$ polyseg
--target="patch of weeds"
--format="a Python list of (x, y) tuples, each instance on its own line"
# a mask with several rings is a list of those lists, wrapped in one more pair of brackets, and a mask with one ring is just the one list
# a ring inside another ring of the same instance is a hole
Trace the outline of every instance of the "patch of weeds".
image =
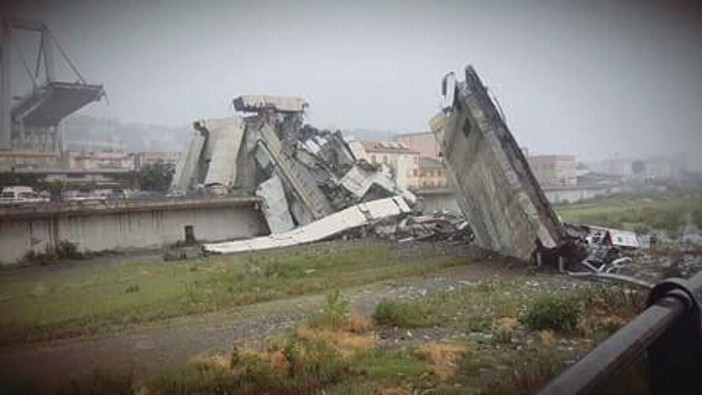
[(140, 291), (140, 288), (138, 284), (131, 284), (126, 288), (125, 293), (135, 293)]
[(67, 240), (61, 240), (55, 248), (51, 248), (47, 244), (43, 252), (37, 252), (33, 250), (29, 250), (22, 258), (23, 263), (30, 264), (49, 265), (58, 264), (64, 259), (80, 259), (84, 257), (84, 254), (78, 252), (77, 245)]
[(59, 259), (83, 259), (83, 254), (79, 252), (76, 244), (71, 242), (67, 240), (61, 240), (56, 247), (56, 254)]
[(323, 327), (331, 329), (340, 329), (349, 323), (350, 314), (349, 303), (337, 289), (327, 294), (325, 305), (321, 314), (310, 321), (310, 326), (319, 328)]
[(340, 353), (327, 342), (322, 339), (302, 339), (291, 337), (283, 352), (290, 365), (290, 375), (292, 376), (294, 383), (301, 387), (300, 389), (310, 389), (333, 383), (339, 382), (344, 376), (349, 366), (348, 361), (342, 358)]
[(352, 333), (365, 333), (373, 329), (374, 324), (373, 320), (369, 317), (355, 313), (351, 313), (348, 320), (346, 327), (347, 330)]
[(298, 265), (293, 265), (286, 262), (282, 262), (276, 260), (266, 265), (263, 270), (264, 277), (275, 278), (280, 278), (289, 279), (300, 278), (305, 276), (304, 269)]
[(230, 370), (222, 367), (211, 366), (209, 367), (188, 368), (181, 371), (168, 373), (161, 376), (149, 385), (147, 393), (181, 394), (194, 393), (209, 393), (218, 394), (229, 393), (232, 389), (238, 386), (239, 380), (235, 376), (231, 374)]
[(646, 296), (645, 292), (633, 289), (616, 287), (594, 287), (585, 291), (582, 297), (584, 308), (583, 330), (593, 333), (603, 331), (611, 334), (629, 321), (638, 314), (645, 309)]
[(351, 371), (371, 380), (379, 380), (387, 384), (391, 383), (396, 384), (404, 383), (409, 378), (420, 376), (426, 369), (426, 362), (409, 354), (405, 351), (382, 351), (374, 350), (369, 352), (361, 353), (351, 360)]
[(491, 328), (492, 324), (492, 320), (489, 316), (479, 315), (475, 315), (477, 316), (472, 316), (467, 319), (466, 323), (466, 327), (472, 332), (486, 332)]
[(227, 365), (221, 358), (197, 362), (180, 372), (163, 376), (147, 387), (152, 393), (214, 393), (223, 394), (227, 393), (246, 394), (298, 394), (317, 393), (323, 388), (340, 382), (349, 375), (349, 361), (330, 344), (322, 338), (302, 338), (293, 333), (279, 346), (264, 352), (241, 352), (235, 349)]
[(506, 328), (502, 328), (498, 328), (493, 331), (493, 341), (497, 343), (504, 344), (511, 344), (514, 332), (512, 329)]
[(430, 310), (419, 301), (409, 302), (385, 301), (378, 304), (375, 309), (373, 315), (375, 322), (381, 325), (394, 326), (405, 328), (424, 327), (430, 326), (434, 324), (433, 320), (429, 317)]
[(494, 291), (495, 290), (495, 286), (496, 285), (491, 282), (483, 281), (485, 282), (481, 282), (476, 286), (476, 290), (477, 292), (486, 293), (490, 293)]
[(184, 297), (188, 304), (196, 306), (199, 305), (204, 306), (209, 305), (212, 301), (212, 295), (210, 292), (206, 292), (211, 288), (204, 288), (208, 284), (203, 284), (197, 280), (189, 283), (189, 281), (184, 282)]
[(468, 375), (470, 376), (479, 374), (482, 370), (486, 370), (492, 368), (493, 363), (485, 359), (484, 357), (477, 353), (468, 353), (459, 363), (459, 369), (462, 375)]
[(563, 369), (563, 363), (555, 354), (544, 352), (539, 352), (529, 358), (518, 367), (503, 377), (496, 377), (487, 384), (483, 392), (485, 394), (528, 394), (535, 393), (560, 373)]
[(441, 379), (446, 379), (455, 376), (458, 371), (459, 363), (469, 352), (467, 344), (451, 343), (425, 343), (418, 347), (414, 354), (423, 359), (430, 362), (430, 371)]
[(569, 332), (574, 330), (577, 326), (580, 313), (580, 306), (576, 300), (562, 296), (552, 295), (546, 295), (538, 298), (529, 306), (523, 320), (526, 325), (531, 329), (536, 330), (544, 330), (549, 329), (561, 332)]

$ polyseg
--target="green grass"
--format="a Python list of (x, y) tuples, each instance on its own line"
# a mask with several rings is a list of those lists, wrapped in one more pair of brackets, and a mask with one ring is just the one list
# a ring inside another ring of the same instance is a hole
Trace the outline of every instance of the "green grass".
[(654, 194), (649, 196), (637, 195), (617, 195), (595, 199), (580, 203), (555, 206), (556, 211), (563, 221), (570, 223), (595, 225), (618, 228), (622, 228), (629, 224), (632, 229), (644, 233), (655, 231), (663, 231), (674, 234), (689, 220), (702, 228), (702, 195), (698, 192), (684, 193), (670, 193)]
[(425, 327), (434, 325), (437, 322), (431, 318), (431, 303), (424, 303), (391, 301), (379, 303), (376, 307), (372, 318), (380, 325), (395, 326), (404, 328)]
[(565, 298), (561, 296), (551, 295), (546, 295), (538, 298), (530, 305), (523, 319), (526, 324), (530, 329), (537, 330), (551, 330), (563, 332), (568, 332), (574, 330), (577, 326), (580, 314), (580, 307), (576, 298)]
[(377, 305), (373, 315), (374, 320), (380, 325), (395, 326), (402, 328), (430, 327), (437, 325), (452, 327), (461, 327), (477, 332), (489, 330), (492, 326), (492, 320), (504, 317), (516, 317), (520, 310), (524, 309), (524, 301), (519, 294), (524, 291), (538, 293), (543, 291), (527, 289), (520, 282), (512, 281), (494, 281), (484, 282), (458, 290), (440, 292), (432, 296), (414, 300), (404, 301), (386, 301)]
[(0, 293), (3, 313), (0, 317), (0, 343), (46, 340), (120, 329), (126, 326), (179, 316), (207, 312), (298, 295), (321, 293), (327, 290), (357, 286), (389, 279), (418, 275), (465, 263), (465, 258), (445, 256), (399, 256), (395, 244), (368, 241), (353, 243), (326, 243), (248, 255), (222, 256), (177, 262), (130, 262), (102, 265), (84, 265), (35, 276), (41, 278), (25, 279), (8, 276), (0, 277)]
[[(374, 339), (371, 332), (352, 333), (337, 324), (336, 317), (349, 313), (343, 297), (335, 292), (328, 293), (325, 311), (332, 319), (320, 320), (314, 317), (305, 333), (292, 328), (284, 337), (271, 339), (264, 351), (234, 351), (227, 365), (202, 363), (162, 376), (144, 384), (156, 393), (236, 393), (247, 394), (268, 393), (275, 394), (324, 393), (342, 395), (375, 393), (390, 394), (423, 393), (454, 394), (534, 393), (563, 370), (569, 361), (579, 358), (597, 344), (585, 336), (606, 325), (622, 325), (624, 321), (611, 321), (612, 315), (628, 320), (641, 309), (644, 294), (627, 289), (592, 285), (574, 288), (568, 283), (555, 278), (536, 277), (534, 281), (515, 280), (485, 282), (397, 304), (384, 303), (392, 309), (418, 309), (430, 316), (425, 322), (412, 315), (412, 323), (467, 330), (470, 324), (493, 334), (492, 340), (482, 341), (469, 337), (427, 341), (398, 349), (375, 346), (370, 348), (360, 341), (350, 342), (354, 335)], [(527, 316), (547, 296), (550, 301), (557, 300), (580, 304), (580, 321), (587, 322), (587, 328), (556, 334), (570, 350), (546, 344), (522, 321), (513, 321), (515, 328), (496, 327), (492, 321), (511, 313), (514, 317)], [(633, 389), (641, 390), (644, 372), (640, 369), (631, 372), (625, 382), (619, 376), (615, 379), (620, 385), (615, 393), (626, 393)], [(103, 380), (87, 388), (124, 388), (130, 381)], [(267, 356), (282, 355), (287, 364), (273, 363)], [(314, 329), (313, 324), (321, 325), (318, 337), (310, 336), (309, 328)], [(329, 335), (329, 330), (344, 333), (340, 338)], [(448, 354), (457, 348), (465, 351), (457, 356)], [(347, 339), (347, 343), (335, 343), (335, 339)]]

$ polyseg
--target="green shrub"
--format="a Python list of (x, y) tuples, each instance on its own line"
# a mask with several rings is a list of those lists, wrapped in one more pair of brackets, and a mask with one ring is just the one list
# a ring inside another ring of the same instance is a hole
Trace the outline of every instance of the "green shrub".
[(523, 320), (528, 327), (535, 330), (542, 330), (549, 329), (561, 332), (566, 332), (574, 330), (577, 325), (580, 313), (580, 306), (575, 300), (561, 296), (547, 295), (536, 299), (528, 308)]
[(491, 317), (487, 316), (476, 315), (468, 318), (466, 323), (469, 330), (473, 332), (484, 332), (489, 330), (492, 324), (492, 320)]
[(513, 335), (513, 330), (508, 328), (497, 328), (493, 333), (493, 341), (497, 343), (506, 344), (511, 343)]
[(379, 303), (376, 307), (372, 316), (377, 324), (407, 328), (429, 326), (432, 324), (428, 317), (428, 311), (418, 302), (397, 302), (389, 301)]
[(224, 368), (211, 366), (213, 367), (188, 368), (181, 371), (169, 373), (161, 376), (149, 385), (149, 389), (154, 393), (173, 394), (190, 394), (188, 393), (215, 394), (232, 393), (232, 389), (239, 387), (240, 380), (228, 370)]
[(79, 252), (76, 244), (71, 242), (67, 240), (63, 240), (59, 242), (56, 248), (56, 256), (60, 259), (79, 259), (83, 257), (83, 254)]
[(349, 303), (337, 289), (327, 294), (325, 306), (321, 314), (311, 320), (310, 326), (315, 327), (326, 327), (332, 329), (337, 329), (341, 328), (347, 324), (349, 319), (350, 313)]
[(349, 363), (328, 343), (321, 339), (312, 339), (304, 340), (294, 337), (290, 337), (288, 342), (284, 348), (283, 353), (290, 364), (290, 375), (294, 382), (286, 385), (292, 384), (302, 389), (306, 389), (319, 388), (325, 385), (338, 382), (344, 377), (345, 373), (348, 369)]
[(138, 284), (133, 284), (129, 286), (128, 286), (125, 291), (127, 293), (132, 293), (139, 292), (140, 290), (140, 288)]

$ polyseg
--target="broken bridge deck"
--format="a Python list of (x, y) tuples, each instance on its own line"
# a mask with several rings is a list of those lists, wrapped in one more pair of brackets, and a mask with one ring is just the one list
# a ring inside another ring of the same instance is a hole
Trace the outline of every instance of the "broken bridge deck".
[(473, 68), (468, 66), (465, 72), (465, 81), (447, 88), (446, 97), (454, 98), (445, 110), (430, 121), (431, 127), (440, 144), (450, 183), (455, 192), (458, 205), (474, 231), (476, 243), (481, 247), (528, 261), (536, 249), (555, 250), (564, 244), (564, 236), (561, 225), (529, 167), (525, 157)]

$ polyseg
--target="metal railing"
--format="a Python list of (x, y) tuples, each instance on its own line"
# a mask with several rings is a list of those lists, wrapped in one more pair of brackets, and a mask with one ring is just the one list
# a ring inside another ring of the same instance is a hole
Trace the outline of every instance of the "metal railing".
[(643, 356), (645, 360), (648, 386), (650, 394), (702, 394), (702, 323), (700, 314), (702, 303), (702, 272), (687, 280), (672, 278), (658, 284), (650, 291), (647, 304), (648, 308), (578, 362), (548, 384), (540, 391), (541, 395), (596, 393), (609, 383), (615, 382), (628, 367)]

